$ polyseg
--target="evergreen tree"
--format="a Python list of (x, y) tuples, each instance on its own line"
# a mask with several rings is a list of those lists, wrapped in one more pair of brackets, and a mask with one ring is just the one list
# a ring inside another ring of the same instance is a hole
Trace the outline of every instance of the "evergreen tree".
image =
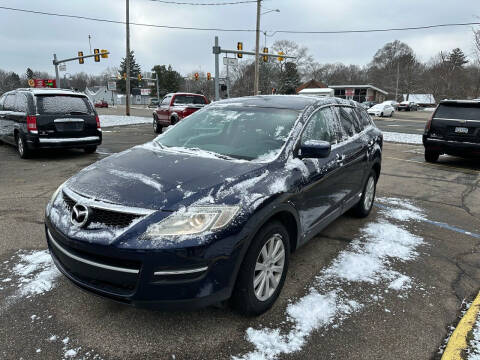
[[(159, 84), (160, 94), (161, 95), (172, 92), (177, 92), (180, 88), (183, 81), (183, 77), (177, 71), (173, 70), (172, 66), (170, 64), (167, 68), (166, 65), (155, 65), (152, 69), (153, 73), (154, 71), (159, 80)], [(152, 91), (152, 95), (156, 96), (156, 85)]]
[(279, 89), (280, 93), (285, 94), (296, 94), (296, 89), (300, 83), (300, 77), (297, 68), (296, 64), (292, 62), (288, 62), (285, 64), (285, 68), (282, 72), (280, 76), (280, 83)]
[[(141, 75), (141, 70), (140, 66), (136, 61), (134, 55), (134, 51), (132, 50), (129, 55), (130, 61), (130, 77), (135, 79), (130, 79), (130, 93), (132, 93), (132, 89), (139, 86), (139, 82), (137, 78), (140, 73)], [(123, 74), (126, 73), (126, 58), (123, 58), (121, 62), (119, 72), (122, 79), (117, 81), (117, 88), (121, 93), (126, 94), (126, 82), (123, 78)]]
[(467, 60), (466, 56), (460, 48), (455, 48), (450, 52), (448, 56), (448, 60), (454, 68), (463, 68), (464, 65), (468, 63), (468, 58)]

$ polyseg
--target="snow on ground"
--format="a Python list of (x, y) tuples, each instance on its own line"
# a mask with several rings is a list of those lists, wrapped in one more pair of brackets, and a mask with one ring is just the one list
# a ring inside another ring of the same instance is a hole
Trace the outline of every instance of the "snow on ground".
[(99, 115), (101, 127), (108, 127), (126, 125), (128, 125), (150, 123), (153, 121), (152, 118), (146, 117), (131, 116), (109, 115)]
[(477, 320), (474, 327), (472, 337), (469, 343), (469, 347), (468, 351), (467, 360), (480, 360), (480, 313), (477, 318)]
[[(60, 273), (55, 266), (48, 251), (49, 250), (33, 250), (31, 251), (19, 251), (11, 261), (6, 262), (7, 268), (1, 269), (2, 277), (5, 272), (8, 277), (4, 280), (9, 279), (4, 290), (8, 293), (13, 290), (12, 295), (8, 296), (3, 304), (0, 304), (0, 313), (19, 300), (23, 298), (29, 298), (33, 296), (43, 294), (53, 289)], [(7, 267), (13, 263), (13, 267)]]
[[(394, 198), (383, 198), (380, 218), (373, 222), (369, 223), (360, 230), (360, 235), (352, 241), (348, 248), (340, 253), (325, 270), (320, 273), (306, 295), (290, 303), (286, 309), (286, 322), (279, 328), (247, 328), (246, 339), (254, 345), (255, 351), (232, 358), (238, 360), (269, 360), (276, 359), (282, 354), (289, 354), (300, 350), (306, 344), (311, 333), (331, 326), (336, 327), (353, 313), (357, 313), (367, 306), (383, 302), (385, 293), (392, 292), (401, 298), (407, 297), (409, 289), (414, 288), (414, 279), (396, 270), (392, 264), (414, 260), (418, 255), (416, 249), (425, 242), (422, 238), (410, 232), (407, 226), (409, 221), (421, 221), (425, 216), (421, 210), (407, 201)], [(368, 288), (373, 293), (366, 301), (363, 292)], [(399, 208), (408, 211), (408, 216), (398, 215)], [(395, 314), (392, 310), (384, 309), (389, 313)]]
[(423, 111), (432, 112), (436, 110), (436, 107), (428, 107), (421, 109)]
[(416, 134), (410, 134), (394, 132), (387, 132), (383, 131), (384, 141), (389, 142), (403, 143), (412, 144), (422, 144), (422, 135)]

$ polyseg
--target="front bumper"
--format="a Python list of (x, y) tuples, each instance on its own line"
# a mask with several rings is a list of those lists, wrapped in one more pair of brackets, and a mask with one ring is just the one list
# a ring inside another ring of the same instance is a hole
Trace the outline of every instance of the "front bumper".
[(424, 146), (430, 150), (435, 151), (442, 153), (461, 156), (470, 155), (476, 156), (480, 155), (480, 143), (476, 143), (464, 141), (460, 141), (446, 140), (433, 138), (423, 135), (423, 142)]
[(138, 250), (130, 249), (120, 249), (113, 246), (103, 246), (69, 239), (55, 229), (46, 219), (45, 230), (49, 249), (54, 262), (60, 271), (76, 285), (87, 291), (122, 303), (140, 307), (159, 309), (192, 309), (207, 306), (224, 300), (230, 297), (240, 262), (242, 250), (242, 242), (232, 247), (232, 251), (227, 254), (224, 252), (238, 239), (226, 239), (201, 249)]

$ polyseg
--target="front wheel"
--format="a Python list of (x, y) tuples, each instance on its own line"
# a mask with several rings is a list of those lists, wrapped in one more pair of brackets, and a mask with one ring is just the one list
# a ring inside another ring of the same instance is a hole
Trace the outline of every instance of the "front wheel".
[(153, 122), (153, 129), (155, 133), (162, 133), (163, 127), (159, 125), (156, 117), (154, 115)]
[(377, 176), (376, 172), (372, 169), (368, 177), (361, 197), (359, 202), (353, 209), (353, 214), (358, 217), (363, 218), (368, 216), (372, 209), (375, 197), (376, 192), (376, 188)]
[(289, 235), (285, 227), (279, 221), (272, 221), (261, 228), (254, 238), (242, 263), (231, 300), (232, 306), (243, 315), (252, 316), (260, 315), (269, 309), (274, 303), (278, 297), (284, 284), (288, 268), (289, 261), (290, 245)]
[(394, 113), (394, 112), (393, 110), (390, 114), (390, 117), (393, 117)]

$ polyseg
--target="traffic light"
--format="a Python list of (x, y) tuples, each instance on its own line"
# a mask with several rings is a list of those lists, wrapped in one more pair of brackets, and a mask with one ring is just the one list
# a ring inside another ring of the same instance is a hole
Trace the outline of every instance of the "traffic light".
[(199, 78), (199, 74), (197, 71), (194, 75), (195, 80), (197, 81)]
[(97, 55), (100, 53), (99, 49), (94, 49), (94, 54), (95, 54), (94, 58), (95, 62), (100, 62), (100, 55)]
[(108, 51), (104, 49), (103, 49), (99, 52), (101, 52), (101, 57), (104, 58), (108, 58)]
[(142, 81), (142, 75), (140, 74), (139, 73), (137, 79), (138, 77), (138, 81)]
[(209, 72), (207, 72), (207, 79), (208, 81), (211, 80), (211, 73)]
[[(242, 42), (238, 42), (237, 45), (237, 50), (242, 51), (243, 51), (243, 44)], [(242, 58), (243, 56), (244, 55), (240, 53), (238, 54), (237, 55), (238, 58)]]
[(127, 74), (125, 71), (123, 74), (123, 79), (126, 80), (127, 78)]
[[(268, 48), (266, 47), (263, 48), (263, 53), (266, 54), (268, 54)], [(263, 57), (263, 61), (266, 62), (268, 62), (268, 56), (264, 55)]]
[(280, 62), (284, 60), (284, 57), (281, 55), (284, 55), (284, 53), (285, 52), (281, 51), (279, 52), (278, 53), (278, 61), (280, 61)]
[(79, 64), (84, 64), (83, 51), (78, 51), (78, 57), (81, 57), (77, 60), (79, 60)]

